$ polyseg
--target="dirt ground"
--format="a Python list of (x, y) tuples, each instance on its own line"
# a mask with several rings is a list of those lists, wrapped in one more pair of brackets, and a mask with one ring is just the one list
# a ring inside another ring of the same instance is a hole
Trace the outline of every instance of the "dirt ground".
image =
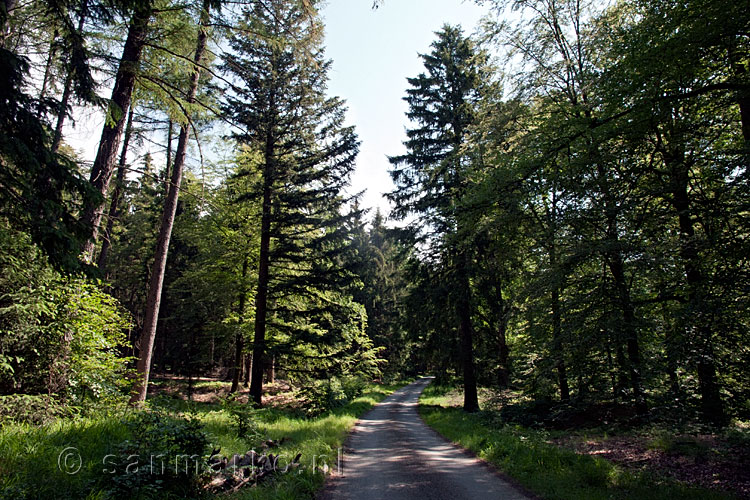
[[(231, 383), (212, 378), (193, 378), (192, 401), (203, 403), (218, 403), (230, 394)], [(263, 387), (263, 406), (291, 408), (298, 403), (298, 399), (294, 397), (294, 388), (286, 381), (278, 380), (270, 384), (266, 383)], [(188, 400), (189, 386), (187, 378), (174, 376), (156, 378), (149, 388), (149, 394), (155, 395), (162, 394)], [(246, 403), (249, 399), (249, 389), (241, 384), (236, 394), (236, 401)]]

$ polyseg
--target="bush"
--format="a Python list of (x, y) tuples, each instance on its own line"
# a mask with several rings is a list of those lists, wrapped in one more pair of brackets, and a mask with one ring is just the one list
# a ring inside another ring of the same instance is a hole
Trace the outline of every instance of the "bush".
[(327, 380), (322, 380), (316, 381), (304, 388), (300, 391), (301, 395), (306, 401), (306, 408), (308, 416), (316, 416), (327, 411), (343, 406), (361, 394), (366, 386), (365, 381), (358, 377), (347, 378), (342, 380), (337, 377), (333, 377)]
[(16, 395), (0, 396), (0, 427), (4, 424), (13, 422), (22, 424), (41, 425), (62, 416), (71, 414), (71, 409), (61, 404), (51, 396), (45, 395), (36, 395), (14, 394)]
[(193, 498), (201, 495), (201, 480), (207, 472), (208, 439), (199, 420), (191, 417), (186, 418), (169, 416), (159, 412), (142, 412), (124, 421), (132, 437), (118, 445), (116, 453), (105, 458), (100, 483), (111, 498), (133, 499), (166, 498)]
[(222, 400), (221, 405), (223, 410), (230, 415), (237, 432), (237, 437), (250, 441), (254, 441), (260, 438), (262, 433), (257, 423), (256, 414), (256, 409), (249, 404), (237, 402), (235, 394), (231, 394)]
[(0, 394), (58, 394), (60, 398), (70, 398), (74, 404), (89, 400), (110, 402), (127, 394), (125, 371), (129, 359), (119, 355), (119, 350), (126, 342), (124, 331), (129, 325), (128, 315), (115, 299), (102, 291), (101, 285), (81, 277), (65, 276), (52, 268), (45, 257), (30, 241), (28, 235), (8, 229), (0, 222)]

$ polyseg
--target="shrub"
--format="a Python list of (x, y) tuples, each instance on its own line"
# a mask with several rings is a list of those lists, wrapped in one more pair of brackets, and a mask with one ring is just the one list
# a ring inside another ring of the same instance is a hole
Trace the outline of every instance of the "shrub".
[(327, 411), (344, 406), (349, 402), (361, 395), (367, 386), (367, 382), (361, 377), (356, 376), (344, 378), (332, 377), (327, 380), (317, 380), (300, 390), (300, 395), (306, 402), (306, 411), (309, 416), (316, 416)]
[(257, 422), (256, 415), (256, 410), (249, 404), (238, 402), (234, 394), (232, 394), (221, 400), (222, 409), (230, 415), (236, 430), (238, 438), (242, 438), (251, 441), (257, 440), (262, 434)]
[(141, 412), (124, 421), (132, 437), (117, 445), (116, 453), (105, 458), (100, 480), (101, 485), (110, 497), (123, 499), (176, 498), (194, 498), (201, 494), (201, 481), (207, 471), (206, 455), (208, 448), (208, 439), (199, 420), (191, 417), (176, 417), (157, 412)]
[(17, 394), (13, 395), (0, 396), (0, 426), (4, 424), (13, 422), (25, 424), (40, 425), (48, 422), (56, 418), (70, 414), (71, 410), (70, 408), (60, 404), (56, 399), (48, 395), (34, 395)]
[(107, 402), (124, 397), (127, 392), (125, 372), (129, 359), (119, 355), (119, 349), (127, 342), (123, 332), (129, 325), (128, 315), (115, 299), (102, 291), (101, 285), (81, 277), (65, 276), (52, 268), (45, 257), (30, 241), (28, 235), (8, 229), (0, 222), (0, 394), (57, 394), (62, 398), (69, 397), (74, 404), (90, 399)]

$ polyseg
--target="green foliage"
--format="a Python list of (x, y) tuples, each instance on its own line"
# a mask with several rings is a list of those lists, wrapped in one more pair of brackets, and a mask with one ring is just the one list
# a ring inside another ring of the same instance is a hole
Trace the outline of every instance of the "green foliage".
[[(406, 97), (414, 127), (408, 131), (407, 154), (392, 158), (397, 214), (417, 214), (415, 255), (408, 269), (409, 293), (401, 299), (403, 323), (418, 353), (416, 365), (430, 368), (442, 381), (467, 372), (467, 364), (457, 362), (466, 350), (458, 341), (461, 300), (469, 301), (478, 379), (484, 384), (520, 390), (526, 400), (505, 406), (506, 418), (530, 425), (551, 426), (597, 425), (613, 419), (629, 425), (648, 420), (686, 425), (699, 420), (716, 427), (747, 416), (747, 377), (741, 378), (748, 360), (748, 315), (737, 306), (747, 302), (746, 214), (750, 192), (746, 170), (749, 129), (747, 15), (730, 2), (623, 2), (610, 6), (589, 2), (536, 0), (486, 1), (494, 14), (484, 19), (482, 40), (494, 45), (509, 63), (502, 74), (482, 64), (482, 56), (465, 62), (463, 80), (456, 64), (472, 45), (447, 28), (436, 34), (432, 53), (424, 56), (426, 72), (411, 80)], [(472, 89), (459, 107), (459, 90)], [(469, 279), (461, 285), (459, 270)], [(497, 75), (505, 88), (491, 81)]]
[(36, 425), (47, 423), (61, 417), (70, 416), (71, 407), (63, 405), (57, 400), (51, 396), (45, 395), (13, 394), (0, 396), (0, 426), (11, 423), (18, 423)]
[(318, 380), (306, 385), (299, 391), (301, 396), (305, 402), (304, 406), (308, 415), (314, 417), (334, 409), (339, 408), (344, 406), (356, 398), (365, 390), (366, 384), (364, 379), (355, 376), (342, 378), (336, 377), (332, 377), (327, 380)]
[[(6, 424), (0, 430), (0, 498), (56, 498), (67, 499), (90, 498), (194, 498), (201, 497), (200, 485), (206, 465), (207, 439), (200, 421), (195, 418), (157, 412), (135, 412), (124, 416), (100, 414), (76, 419), (60, 419), (41, 426)], [(45, 481), (39, 481), (40, 475), (44, 475)]]
[(223, 411), (231, 416), (234, 425), (236, 429), (236, 434), (238, 438), (246, 439), (250, 442), (256, 442), (261, 436), (261, 430), (257, 422), (257, 411), (252, 405), (244, 403), (238, 402), (234, 393), (221, 400), (221, 406)]
[(207, 469), (208, 438), (203, 431), (203, 425), (197, 417), (178, 418), (157, 412), (141, 412), (123, 421), (131, 437), (115, 446), (116, 452), (105, 460), (99, 483), (107, 489), (107, 495), (112, 498), (192, 498), (201, 496), (200, 491), (201, 480)]
[(128, 360), (119, 353), (126, 340), (123, 332), (129, 325), (128, 317), (115, 300), (103, 292), (99, 285), (80, 278), (63, 276), (49, 266), (46, 259), (25, 234), (10, 230), (6, 225), (0, 233), (1, 256), (0, 262), (0, 344), (2, 355), (0, 369), (0, 386), (3, 394), (22, 393), (53, 393), (70, 398), (69, 403), (80, 404), (87, 400), (110, 402), (121, 400), (128, 387), (124, 379)]
[(386, 362), (382, 368), (385, 377), (397, 377), (415, 368), (410, 364), (414, 359), (414, 350), (407, 337), (403, 322), (404, 316), (401, 304), (407, 294), (409, 285), (406, 274), (406, 262), (412, 250), (409, 246), (399, 242), (397, 232), (385, 226), (385, 220), (378, 209), (368, 230), (362, 220), (355, 223), (352, 231), (356, 255), (352, 257), (354, 264), (353, 270), (364, 286), (353, 291), (353, 299), (364, 306), (367, 314), (367, 335), (373, 342), (376, 347), (383, 348), (382, 356)]
[[(322, 50), (322, 24), (315, 12), (294, 0), (274, 0), (265, 4), (248, 5), (243, 11), (239, 29), (230, 40), (232, 50), (224, 55), (223, 70), (238, 83), (226, 91), (223, 109), (226, 117), (241, 126), (232, 136), (243, 151), (229, 188), (243, 211), (255, 211), (259, 223), (259, 246), (241, 260), (254, 262), (257, 287), (254, 316), (253, 365), (256, 371), (272, 357), (296, 379), (323, 378), (342, 373), (377, 373), (379, 354), (366, 334), (367, 317), (363, 307), (351, 299), (356, 280), (352, 268), (351, 227), (360, 210), (348, 207), (356, 198), (345, 192), (360, 145), (353, 127), (344, 126), (345, 108), (343, 100), (326, 96), (329, 65)], [(250, 386), (256, 401), (260, 402), (260, 381), (256, 375)], [(265, 33), (261, 38), (252, 34), (259, 31)]]
[(481, 458), (488, 461), (540, 497), (546, 499), (620, 499), (639, 498), (656, 500), (663, 498), (688, 499), (721, 499), (729, 497), (720, 493), (685, 486), (677, 482), (643, 472), (639, 473), (626, 471), (604, 459), (576, 453), (547, 443), (547, 434), (516, 426), (499, 426), (493, 414), (486, 412), (479, 414), (468, 414), (455, 407), (446, 407), (445, 397), (440, 395), (445, 390), (428, 386), (420, 399), (420, 413), (425, 422), (450, 440), (474, 452)]
[[(0, 427), (0, 498), (193, 498), (201, 496), (194, 488), (199, 485), (204, 461), (199, 464), (197, 475), (194, 461), (190, 463), (186, 475), (184, 456), (175, 474), (174, 455), (199, 455), (203, 460), (210, 449), (206, 445), (209, 438), (212, 445), (220, 447), (223, 455), (242, 454), (260, 443), (249, 443), (247, 438), (237, 438), (236, 421), (231, 412), (214, 405), (191, 405), (193, 413), (189, 418), (162, 409), (152, 412), (135, 412), (124, 415), (100, 415), (75, 419), (60, 419), (42, 426), (11, 424)], [(312, 466), (324, 463), (335, 470), (338, 449), (342, 446), (348, 432), (362, 414), (403, 384), (384, 385), (367, 383), (360, 395), (342, 407), (313, 419), (280, 409), (267, 408), (253, 412), (252, 423), (262, 427), (265, 437), (283, 443), (273, 451), (287, 461), (301, 452), (303, 468), (300, 473), (287, 474), (257, 488), (246, 488), (232, 498), (312, 498), (326, 477)], [(72, 445), (81, 456), (81, 470), (76, 474), (67, 474), (58, 467), (58, 455)], [(160, 454), (169, 462), (162, 475)], [(152, 475), (150, 456), (154, 457)]]
[(47, 100), (39, 100), (26, 93), (25, 89), (30, 65), (29, 60), (0, 46), (0, 94), (4, 96), (0, 102), (0, 217), (15, 230), (27, 231), (57, 268), (78, 269), (77, 254), (78, 246), (87, 229), (76, 220), (74, 213), (79, 203), (94, 200), (96, 196), (92, 188), (85, 182), (72, 158), (51, 150), (51, 128), (46, 118), (46, 112), (54, 103)]

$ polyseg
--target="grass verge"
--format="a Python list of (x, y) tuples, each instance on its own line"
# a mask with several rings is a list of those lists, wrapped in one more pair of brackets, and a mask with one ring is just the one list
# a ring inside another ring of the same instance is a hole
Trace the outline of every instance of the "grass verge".
[(536, 495), (546, 500), (598, 500), (622, 499), (659, 500), (667, 498), (671, 500), (713, 500), (733, 498), (726, 494), (708, 490), (688, 487), (672, 480), (644, 472), (636, 473), (624, 470), (606, 460), (565, 450), (547, 442), (544, 433), (517, 426), (503, 425), (494, 413), (482, 412), (475, 414), (466, 414), (460, 407), (451, 406), (447, 387), (428, 386), (420, 398), (419, 412), (426, 423), (449, 440), (473, 452), (479, 457), (491, 463)]
[[(338, 452), (358, 418), (391, 393), (405, 384), (369, 384), (361, 395), (342, 407), (333, 410), (313, 419), (288, 414), (275, 410), (262, 410), (266, 413), (259, 415), (262, 433), (275, 441), (284, 439), (284, 444), (272, 452), (281, 454), (281, 463), (290, 460), (298, 453), (302, 453), (302, 467), (301, 471), (277, 477), (274, 481), (259, 488), (248, 488), (231, 495), (231, 499), (254, 499), (293, 500), (311, 498), (322, 487), (325, 477), (320, 469), (326, 464), (331, 470), (335, 469)], [(246, 443), (239, 439), (232, 432), (232, 426), (227, 414), (223, 412), (206, 418), (206, 428), (218, 441), (224, 454), (243, 453), (248, 450)]]
[[(260, 450), (259, 444), (268, 438), (284, 443), (270, 451), (281, 456), (280, 465), (302, 452), (302, 467), (293, 473), (277, 476), (258, 487), (247, 488), (224, 498), (241, 499), (298, 499), (311, 498), (324, 482), (325, 474), (320, 470), (326, 465), (331, 469), (335, 469), (338, 450), (342, 445), (349, 431), (361, 415), (403, 384), (372, 384), (366, 385), (361, 394), (344, 405), (314, 418), (280, 408), (270, 408), (249, 411), (251, 431), (239, 436), (236, 416), (223, 405), (208, 403), (190, 403), (175, 399), (159, 398), (151, 404), (167, 415), (166, 428), (171, 428), (170, 417), (177, 426), (180, 417), (188, 415), (200, 421), (211, 445), (221, 448), (221, 454), (230, 457), (235, 453), (243, 454), (250, 449)], [(109, 453), (119, 457), (123, 452), (123, 444), (137, 439), (127, 421), (139, 413), (135, 409), (121, 412), (73, 419), (60, 419), (44, 425), (6, 424), (0, 428), (0, 499), (13, 498), (103, 499), (111, 497), (111, 479), (104, 471), (110, 463), (104, 459)], [(183, 498), (164, 491), (150, 491), (142, 489), (131, 493), (127, 498)], [(119, 480), (128, 480), (126, 473)]]

